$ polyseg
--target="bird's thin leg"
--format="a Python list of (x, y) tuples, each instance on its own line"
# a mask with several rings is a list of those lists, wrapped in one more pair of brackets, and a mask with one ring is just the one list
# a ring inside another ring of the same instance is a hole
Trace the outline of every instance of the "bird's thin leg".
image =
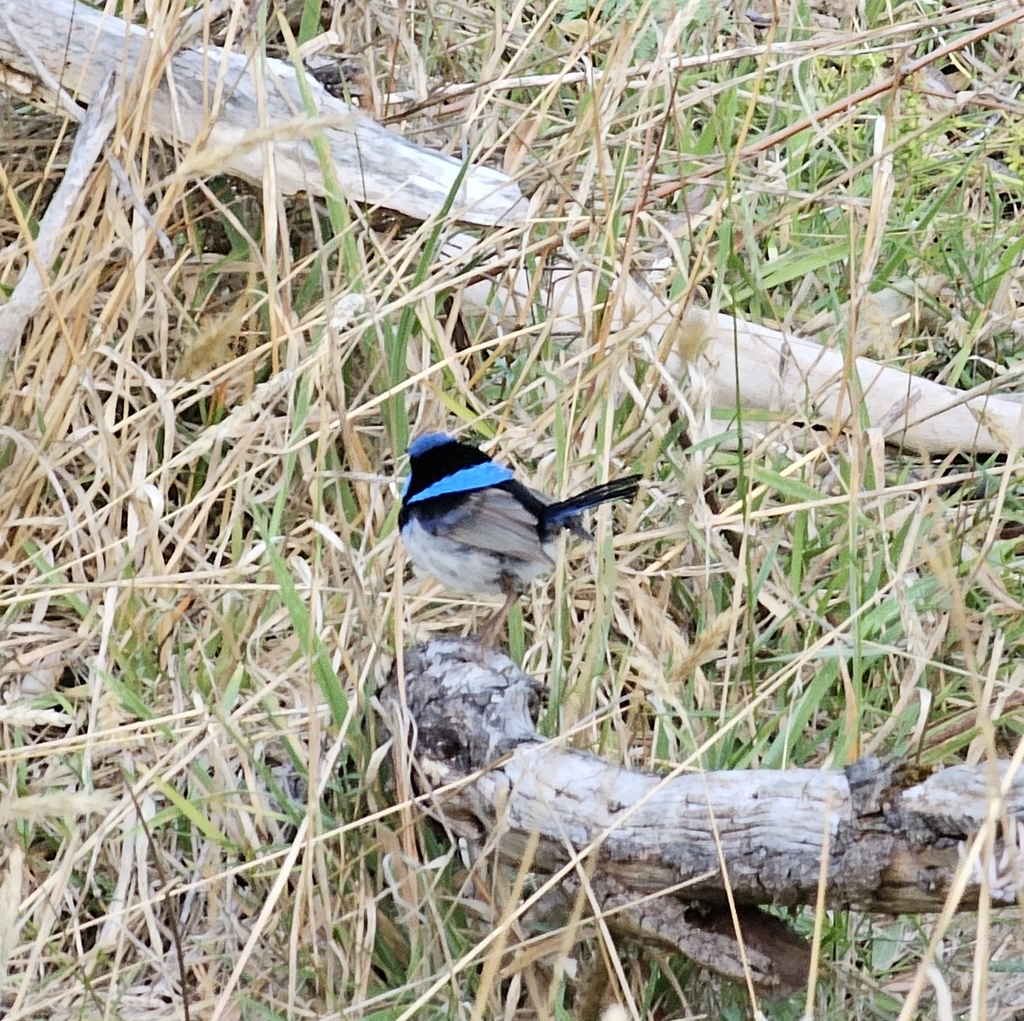
[(485, 646), (490, 646), (496, 643), (512, 606), (520, 594), (513, 577), (507, 574), (502, 574), (500, 578), (501, 589), (505, 596), (505, 601), (499, 609), (479, 633), (481, 641)]

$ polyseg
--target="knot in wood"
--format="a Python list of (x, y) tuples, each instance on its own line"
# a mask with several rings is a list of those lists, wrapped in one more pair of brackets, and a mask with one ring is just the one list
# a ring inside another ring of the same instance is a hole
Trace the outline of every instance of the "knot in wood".
[[(541, 685), (522, 672), (506, 653), (470, 639), (442, 638), (407, 649), (403, 661), (407, 710), (416, 724), (416, 753), (421, 757), (444, 762), (447, 767), (466, 773), (485, 767), (522, 742), (536, 739), (535, 719), (540, 705)], [(381, 699), (398, 701), (397, 671), (393, 667)]]

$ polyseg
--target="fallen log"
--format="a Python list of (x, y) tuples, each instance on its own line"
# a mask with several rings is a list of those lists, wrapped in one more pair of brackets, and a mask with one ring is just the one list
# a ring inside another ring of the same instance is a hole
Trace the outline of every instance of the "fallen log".
[[(1024, 782), (1017, 762), (947, 768), (923, 778), (914, 768), (867, 758), (844, 770), (814, 769), (704, 772), (689, 768), (662, 775), (625, 769), (540, 736), (533, 725), (541, 689), (502, 652), (471, 640), (439, 639), (406, 651), (401, 679), (396, 669), (381, 696), (393, 734), (411, 742), (429, 812), (454, 835), (497, 854), (501, 861), (552, 876), (551, 889), (586, 881), (600, 907), (637, 936), (664, 943), (733, 978), (743, 973), (732, 925), (742, 925), (745, 942), (760, 948), (753, 976), (764, 988), (789, 989), (799, 971), (798, 942), (781, 937), (776, 923), (750, 907), (816, 905), (890, 914), (942, 910), (950, 901), (962, 910), (976, 909), (980, 896), (999, 906), (1022, 902), (1017, 878), (1024, 863)], [(987, 861), (981, 853), (987, 839), (995, 849)], [(777, 961), (771, 950), (781, 944), (786, 952)], [(735, 918), (725, 905), (737, 905)]]
[[(823, 428), (829, 436), (875, 429), (888, 443), (935, 455), (956, 450), (977, 453), (1009, 452), (1019, 446), (1024, 435), (1024, 404), (984, 386), (970, 393), (881, 364), (867, 357), (848, 358), (843, 352), (777, 329), (721, 313), (714, 316), (696, 309), (682, 309), (662, 299), (636, 279), (621, 281), (615, 302), (608, 310), (610, 341), (631, 343), (638, 358), (657, 367), (669, 387), (686, 378), (686, 362), (696, 356), (711, 386), (711, 432), (736, 434), (743, 411), (748, 415), (742, 430), (748, 444), (771, 434), (790, 442), (793, 431), (778, 428), (793, 424)], [(463, 308), (490, 321), (495, 331), (512, 332), (532, 321), (538, 303), (543, 306), (548, 328), (555, 335), (587, 334), (603, 310), (600, 296), (609, 292), (608, 278), (590, 268), (553, 260), (530, 272), (518, 265), (479, 273), (462, 291)], [(454, 272), (472, 257), (481, 262), (487, 244), (462, 233), (450, 238), (442, 250)]]
[[(74, 0), (0, 0), (0, 69), (0, 88), (14, 71), (23, 83), (12, 86), (18, 92), (35, 86), (51, 94), (55, 82), (88, 105), (111, 67), (116, 70), (126, 96), (144, 82), (149, 130), (158, 137), (193, 153), (186, 156), (180, 172), (201, 176), (226, 172), (262, 183), (269, 152), (272, 156), (277, 185), (286, 195), (306, 191), (323, 196), (331, 193), (315, 143), (322, 138), (330, 154), (330, 171), (344, 195), (359, 202), (383, 206), (420, 219), (442, 208), (453, 191), (452, 219), (489, 227), (523, 218), (527, 206), (518, 186), (499, 171), (470, 165), (462, 181), (463, 163), (403, 139), (329, 93), (314, 77), (299, 74), (290, 63), (267, 57), (258, 63), (246, 55), (213, 46), (175, 49), (176, 34), (185, 24), (159, 24), (160, 31), (149, 31)], [(308, 110), (307, 95), (316, 112)]]

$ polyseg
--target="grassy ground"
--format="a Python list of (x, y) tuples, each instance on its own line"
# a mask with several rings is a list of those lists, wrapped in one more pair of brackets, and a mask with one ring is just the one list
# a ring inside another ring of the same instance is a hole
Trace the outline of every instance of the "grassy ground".
[[(0, 1001), (11, 1018), (580, 1018), (602, 962), (617, 962), (605, 997), (635, 1004), (641, 1018), (750, 1017), (748, 994), (638, 945), (533, 943), (513, 912), (524, 877), (471, 859), (417, 814), (372, 704), (398, 646), (443, 630), (474, 628), (490, 610), (410, 573), (396, 535), (396, 500), (408, 435), (440, 424), (494, 448), (545, 491), (565, 493), (618, 472), (643, 471), (649, 480), (636, 504), (602, 519), (594, 547), (575, 545), (511, 618), (511, 651), (550, 691), (543, 728), (617, 761), (654, 768), (692, 756), (703, 769), (841, 765), (866, 752), (918, 756), (929, 766), (1013, 753), (1021, 733), (1024, 505), (1016, 476), (965, 451), (944, 461), (807, 426), (780, 428), (755, 448), (706, 440), (709, 407), (699, 366), (674, 391), (596, 315), (584, 337), (561, 336), (537, 302), (523, 329), (496, 337), (486, 321), (450, 314), (450, 283), (426, 255), (431, 228), (273, 195), (228, 178), (175, 179), (173, 153), (148, 143), (145, 103), (122, 111), (125, 160), (174, 249), (167, 259), (101, 165), (60, 257), (61, 287), (33, 323), (0, 385)], [(1022, 25), (977, 32), (1012, 9), (1005, 4), (824, 3), (740, 12), (708, 3), (562, 2), (338, 5), (283, 2), (258, 11), (239, 45), (277, 55), (330, 29), (356, 64), (363, 107), (412, 139), (459, 155), (465, 145), (524, 181), (539, 217), (522, 241), (557, 236), (579, 262), (724, 311), (857, 345), (891, 364), (966, 388), (1012, 371), (1024, 336)], [(873, 918), (837, 910), (825, 917), (813, 1013), (816, 1018), (1024, 1017), (1020, 912), (960, 916), (946, 929), (932, 917)], [(25, 267), (25, 239), (59, 180), (71, 130), (61, 118), (6, 99), (0, 107), (0, 286), (8, 293)], [(919, 1008), (903, 999), (931, 942), (938, 960)], [(759, 1007), (771, 1018), (801, 1017), (800, 997)], [(345, 295), (396, 314), (343, 315)], [(500, 927), (506, 956), (474, 949)], [(930, 54), (936, 58), (905, 79), (899, 69)]]

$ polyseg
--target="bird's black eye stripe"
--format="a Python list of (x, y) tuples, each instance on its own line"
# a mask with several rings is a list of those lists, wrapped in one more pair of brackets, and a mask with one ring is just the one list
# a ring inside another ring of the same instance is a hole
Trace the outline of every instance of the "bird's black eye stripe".
[(410, 459), (411, 474), (408, 488), (405, 494), (406, 501), (445, 478), (463, 469), (490, 462), (492, 459), (478, 449), (467, 444), (453, 442), (435, 446)]

